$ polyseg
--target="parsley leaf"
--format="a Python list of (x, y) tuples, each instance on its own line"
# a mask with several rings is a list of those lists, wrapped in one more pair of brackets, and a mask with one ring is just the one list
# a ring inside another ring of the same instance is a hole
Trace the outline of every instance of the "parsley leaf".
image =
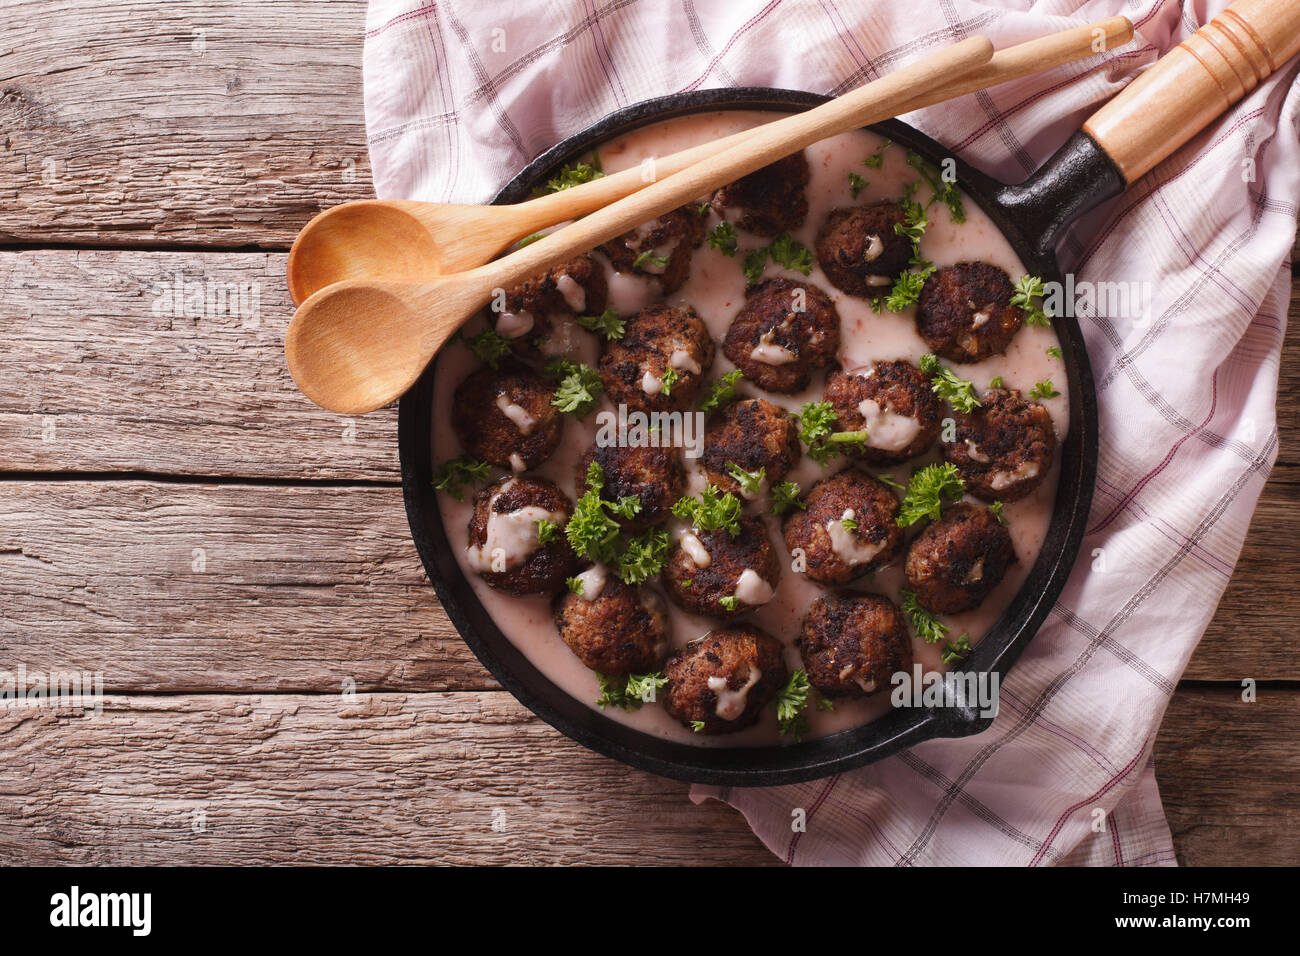
[(699, 733), (703, 731), (705, 727), (705, 722), (697, 720), (689, 722), (693, 732)]
[(662, 394), (666, 397), (670, 395), (672, 388), (676, 383), (680, 377), (676, 368), (668, 367), (660, 378)]
[(709, 484), (699, 498), (688, 496), (681, 497), (673, 506), (672, 513), (680, 519), (689, 521), (694, 528), (707, 532), (724, 528), (733, 537), (739, 534), (739, 522), (741, 511), (740, 501), (734, 494), (721, 492), (716, 486)]
[(473, 336), (460, 336), (462, 341), (478, 359), (494, 369), (498, 368), (499, 360), (510, 351), (511, 345), (510, 341), (492, 329), (488, 328)]
[(707, 236), (707, 244), (711, 247), (717, 249), (729, 257), (734, 257), (737, 250), (737, 234), (733, 225), (729, 222), (724, 220), (714, 227)]
[(769, 251), (773, 261), (785, 268), (800, 272), (805, 276), (809, 275), (813, 264), (813, 254), (809, 249), (786, 232), (777, 237), (771, 245)]
[(1002, 389), (1004, 384), (1003, 382), (1003, 378), (1000, 374), (991, 380), (989, 385), (990, 389)]
[(937, 357), (930, 352), (921, 356), (918, 364), (922, 373), (930, 377), (932, 389), (940, 398), (947, 400), (956, 410), (968, 414), (981, 404), (975, 395), (973, 383), (957, 376), (952, 370), (942, 366)]
[(639, 268), (647, 264), (661, 269), (666, 267), (668, 263), (668, 257), (660, 256), (656, 255), (653, 250), (646, 250), (639, 254), (635, 259), (633, 263), (633, 268)]
[(566, 578), (566, 585), (571, 593), (581, 596), (585, 590), (585, 585), (583, 580), (577, 576)]
[(797, 739), (807, 732), (808, 726), (804, 712), (808, 704), (810, 684), (806, 671), (801, 669), (794, 672), (787, 683), (777, 695), (776, 705), (778, 724), (782, 735), (794, 735)]
[(709, 393), (697, 402), (697, 409), (706, 413), (711, 412), (730, 402), (735, 398), (736, 384), (743, 377), (743, 373), (739, 368), (720, 377), (713, 385)]
[(807, 446), (809, 457), (819, 465), (823, 465), (841, 452), (841, 445), (864, 443), (868, 436), (867, 430), (845, 431), (834, 431), (833, 426), (837, 418), (831, 402), (807, 402), (795, 417), (798, 424), (800, 437)]
[(466, 455), (461, 455), (442, 464), (433, 477), (432, 484), (435, 489), (445, 491), (457, 500), (463, 500), (464, 494), (463, 484), (485, 481), (491, 468), (488, 463), (476, 460)]
[(1004, 503), (1000, 500), (992, 502), (988, 507), (990, 511), (1001, 525), (1006, 525), (1009, 523), (1003, 513)]
[(629, 585), (638, 585), (660, 573), (669, 555), (671, 540), (667, 530), (653, 528), (630, 540), (618, 559), (616, 572), (619, 578)]
[(576, 322), (584, 328), (600, 335), (607, 340), (621, 339), (625, 333), (625, 326), (618, 312), (612, 308), (608, 308), (600, 315), (585, 315), (577, 316)]
[(733, 462), (728, 462), (725, 467), (726, 472), (738, 483), (745, 494), (753, 496), (760, 492), (761, 484), (765, 479), (765, 468), (761, 467), (755, 472), (748, 472)]
[(657, 690), (668, 683), (668, 679), (659, 673), (640, 675), (628, 675), (625, 687), (625, 696), (641, 703), (652, 703), (656, 701)]
[(883, 299), (883, 307), (893, 312), (900, 312), (916, 303), (927, 279), (936, 271), (936, 267), (927, 263), (918, 271), (905, 271), (897, 277), (889, 295)]
[(769, 255), (769, 249), (764, 246), (747, 251), (742, 263), (742, 270), (748, 284), (754, 284), (760, 279)]
[(969, 633), (963, 633), (954, 641), (946, 642), (941, 654), (941, 661), (946, 664), (952, 664), (967, 656), (972, 650)]
[(719, 604), (728, 611), (735, 611), (739, 606), (739, 599), (734, 595), (730, 595), (719, 598)]
[(578, 500), (565, 529), (566, 536), (576, 553), (597, 562), (609, 562), (615, 558), (620, 534), (620, 525), (607, 513), (607, 503), (600, 497), (604, 481), (603, 472), (598, 463), (592, 462), (587, 477), (588, 489)]
[(547, 519), (539, 519), (536, 521), (538, 532), (538, 544), (546, 544), (555, 539), (558, 534), (560, 529), (558, 524)]
[(920, 605), (914, 592), (904, 589), (900, 589), (899, 594), (902, 599), (901, 608), (911, 623), (918, 636), (922, 638), (926, 643), (933, 644), (943, 639), (949, 628), (936, 617)]
[(907, 164), (916, 170), (931, 188), (933, 195), (928, 205), (940, 200), (948, 207), (952, 222), (958, 224), (965, 223), (965, 214), (961, 197), (955, 183), (945, 180), (939, 170), (928, 163), (915, 152), (909, 151), (907, 155)]
[(1035, 383), (1029, 394), (1030, 399), (1037, 400), (1058, 397), (1061, 393), (1055, 389), (1050, 379)]
[(1062, 357), (1062, 352), (1060, 348), (1056, 346), (1050, 346), (1045, 351), (1050, 358), (1061, 359)]
[(855, 200), (863, 189), (869, 185), (868, 181), (860, 175), (855, 172), (848, 173), (848, 179), (851, 196)]
[(891, 144), (890, 139), (885, 139), (882, 144), (876, 152), (862, 161), (862, 164), (870, 168), (879, 169), (883, 166), (884, 152)]
[(565, 165), (558, 174), (547, 181), (545, 185), (534, 191), (538, 196), (561, 191), (600, 178), (604, 175), (601, 166), (601, 162), (598, 154), (593, 152), (591, 163), (578, 163)]
[(780, 516), (793, 509), (806, 510), (807, 506), (800, 496), (800, 488), (797, 483), (790, 481), (783, 481), (774, 486), (771, 490), (771, 510), (774, 515)]
[(896, 521), (900, 527), (907, 527), (925, 518), (940, 519), (943, 503), (959, 500), (965, 491), (964, 481), (960, 478), (956, 466), (951, 463), (929, 465), (912, 475)]
[(1045, 284), (1041, 277), (1026, 275), (1017, 280), (1014, 292), (1010, 300), (1010, 305), (1020, 308), (1024, 316), (1025, 325), (1050, 327), (1050, 318), (1038, 304), (1045, 293)]
[(573, 414), (580, 419), (585, 418), (596, 404), (603, 390), (600, 374), (592, 367), (562, 358), (549, 360), (545, 367), (546, 373), (561, 380), (551, 404), (563, 412)]

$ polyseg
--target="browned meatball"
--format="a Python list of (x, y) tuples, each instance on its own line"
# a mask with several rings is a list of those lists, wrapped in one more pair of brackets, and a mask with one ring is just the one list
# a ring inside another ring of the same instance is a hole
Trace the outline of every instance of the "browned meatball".
[(795, 393), (807, 387), (813, 373), (833, 364), (840, 345), (840, 318), (833, 302), (826, 293), (812, 285), (778, 277), (747, 289), (745, 304), (732, 322), (723, 344), (723, 352), (743, 373), (745, 378), (764, 390), (786, 394)]
[(723, 491), (747, 498), (740, 484), (726, 469), (730, 463), (751, 474), (763, 470), (767, 489), (781, 481), (801, 458), (801, 448), (797, 424), (787, 411), (764, 399), (751, 399), (734, 402), (718, 414), (707, 430), (702, 459), (709, 483)]
[(707, 230), (697, 207), (683, 206), (614, 239), (604, 245), (602, 249), (619, 272), (639, 274), (656, 278), (665, 294), (674, 292), (684, 284), (688, 276), (693, 250), (703, 243)]
[(943, 407), (926, 378), (914, 365), (904, 361), (877, 361), (872, 365), (850, 372), (835, 370), (828, 375), (824, 396), (836, 413), (836, 429), (840, 431), (868, 430), (865, 444), (845, 444), (844, 449), (847, 454), (880, 465), (896, 464), (926, 452), (940, 435)]
[(981, 397), (981, 405), (969, 413), (954, 413), (955, 429), (953, 442), (944, 445), (945, 458), (956, 466), (968, 492), (984, 500), (1014, 501), (1027, 496), (1044, 480), (1050, 468), (1056, 445), (1056, 438), (1050, 414), (1041, 403), (1025, 400), (1017, 390), (1002, 388), (987, 390)]
[(804, 667), (811, 684), (826, 697), (863, 697), (889, 687), (892, 675), (900, 671), (910, 671), (913, 658), (907, 623), (898, 607), (890, 600), (880, 595), (843, 593), (823, 596), (812, 604), (804, 620), (798, 643)]
[(585, 666), (607, 676), (656, 672), (668, 651), (668, 619), (662, 600), (654, 592), (627, 585), (612, 574), (596, 566), (579, 576), (584, 591), (580, 594), (567, 591), (555, 600), (554, 617), (560, 636)]
[(539, 276), (533, 277), (505, 292), (500, 303), (495, 302), (489, 307), (494, 328), (501, 335), (511, 341), (513, 349), (522, 354), (535, 355), (537, 343), (551, 334), (553, 316), (589, 315), (603, 313), (608, 301), (607, 283), (604, 268), (591, 254), (584, 254)]
[(733, 537), (725, 528), (712, 531), (690, 530), (673, 551), (661, 575), (661, 581), (670, 598), (681, 607), (696, 614), (726, 620), (742, 615), (770, 599), (780, 577), (780, 562), (761, 519), (743, 514), (739, 521), (739, 533)]
[(1015, 290), (1007, 273), (999, 267), (984, 262), (965, 262), (939, 269), (927, 279), (919, 296), (915, 320), (918, 333), (934, 352), (954, 362), (971, 363), (1005, 351), (1022, 322), (1022, 311), (1009, 303)]
[(635, 497), (642, 503), (637, 516), (620, 522), (629, 530), (640, 530), (665, 520), (670, 514), (672, 506), (681, 496), (684, 488), (685, 476), (678, 449), (673, 447), (600, 446), (594, 444), (578, 462), (575, 487), (577, 496), (581, 497), (587, 490), (589, 469), (592, 462), (599, 464), (605, 477), (600, 496), (613, 504), (624, 498)]
[(759, 235), (771, 237), (796, 229), (803, 224), (808, 212), (806, 190), (810, 177), (809, 163), (802, 150), (760, 169), (716, 191), (711, 205), (718, 215), (735, 223), (739, 228)]
[(555, 392), (554, 384), (530, 369), (514, 361), (505, 361), (496, 370), (485, 366), (470, 375), (455, 388), (452, 406), (452, 425), (466, 453), (494, 465), (519, 471), (537, 466), (551, 456), (559, 445), (563, 421), (561, 413), (552, 403)]
[[(548, 480), (507, 476), (476, 493), (468, 529), (468, 555), (470, 565), (490, 587), (518, 595), (553, 593), (565, 588), (567, 578), (573, 571), (577, 560), (562, 530), (572, 512), (571, 504), (562, 491)], [(555, 525), (546, 544), (539, 543), (543, 521)]]
[(806, 563), (806, 574), (811, 580), (824, 584), (843, 584), (886, 565), (896, 556), (902, 541), (902, 533), (896, 521), (900, 503), (888, 487), (860, 470), (850, 467), (814, 485), (806, 499), (806, 510), (791, 512), (783, 525), (786, 547), (793, 554), (796, 549), (802, 549)]
[(940, 519), (930, 524), (911, 544), (906, 558), (905, 572), (909, 587), (915, 592), (918, 602), (933, 613), (956, 613), (976, 608), (1002, 579), (1008, 569), (1017, 559), (1009, 530), (985, 507), (962, 502), (949, 507)]
[(905, 223), (905, 212), (897, 203), (887, 202), (832, 210), (814, 242), (819, 265), (831, 283), (845, 293), (864, 298), (875, 298), (889, 293), (896, 276), (907, 269), (913, 254), (911, 239), (898, 233), (894, 226)]
[(715, 630), (672, 655), (665, 666), (664, 674), (668, 679), (662, 704), (668, 714), (683, 724), (705, 734), (722, 734), (741, 730), (757, 722), (764, 707), (770, 703), (789, 680), (782, 644), (775, 638), (755, 627), (740, 625)]
[[(684, 410), (692, 406), (703, 384), (714, 359), (715, 347), (705, 324), (693, 308), (656, 305), (642, 310), (625, 322), (625, 335), (606, 343), (598, 365), (606, 396), (613, 402), (646, 412)], [(665, 387), (664, 380), (671, 369), (672, 381)]]

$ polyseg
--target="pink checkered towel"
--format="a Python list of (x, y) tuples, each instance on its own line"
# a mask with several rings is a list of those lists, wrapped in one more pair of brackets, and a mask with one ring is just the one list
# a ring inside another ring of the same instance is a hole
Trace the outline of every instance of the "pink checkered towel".
[[(1002, 686), (1000, 712), (990, 730), (976, 737), (928, 742), (867, 768), (800, 785), (766, 789), (693, 788), (692, 799), (722, 799), (739, 809), (773, 853), (799, 864), (1173, 864), (1174, 853), (1152, 770), (1152, 745), (1169, 698), (1229, 579), (1277, 448), (1275, 405), (1300, 183), (1300, 99), (1294, 62), (1123, 195), (1075, 226), (1059, 249), (1063, 267), (1081, 280), (1152, 283), (1150, 302), (1137, 320), (1080, 315), (1100, 397), (1101, 447), (1097, 492), (1082, 556), (1058, 605)], [(381, 197), (480, 203), (538, 153), (619, 107), (683, 89), (752, 85), (839, 93), (965, 36), (984, 33), (1000, 47), (1121, 12), (1135, 22), (1138, 37), (1127, 47), (904, 117), (911, 123), (1003, 181), (1019, 181), (1051, 155), (1094, 109), (1227, 4), (1225, 0), (1094, 0), (1034, 0), (842, 3), (832, 0), (586, 0), (485, 4), (466, 0), (371, 0), (365, 49), (365, 105), (376, 190)], [(806, 810), (806, 831), (792, 832), (793, 808)], [(1105, 831), (1093, 830), (1097, 808), (1107, 811)], [(1105, 570), (1088, 557), (1104, 548)]]

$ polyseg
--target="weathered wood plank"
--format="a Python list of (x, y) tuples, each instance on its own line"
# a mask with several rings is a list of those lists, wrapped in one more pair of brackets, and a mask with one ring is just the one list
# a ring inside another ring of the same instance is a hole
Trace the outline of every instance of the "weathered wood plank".
[(738, 814), (714, 801), (693, 807), (682, 784), (632, 770), (574, 744), (526, 712), (506, 693), (362, 696), (351, 702), (335, 696), (110, 697), (100, 716), (84, 717), (71, 710), (0, 710), (0, 726), (6, 757), (0, 769), (0, 853), (8, 862), (24, 864), (350, 864), (363, 863), (524, 864), (777, 864)]
[(1300, 597), (1296, 591), (1298, 558), (1296, 541), (1300, 541), (1300, 485), (1270, 482), (1254, 515), (1243, 553), (1214, 618), (1183, 675), (1185, 679), (1237, 682), (1249, 677), (1258, 680), (1300, 680), (1300, 663), (1295, 652), (1295, 620), (1300, 609)]
[(359, 689), (477, 689), (497, 687), (451, 627), (423, 573), (409, 535), (398, 487), (285, 487), (176, 485), (147, 482), (9, 482), (0, 484), (0, 660), (32, 670), (102, 671), (106, 689), (138, 691), (338, 691), (349, 680)]
[(1300, 740), (1296, 733), (1300, 693), (1292, 688), (1263, 688), (1254, 704), (1242, 702), (1240, 688), (1182, 687), (1172, 700), (1155, 747), (1156, 774), (1180, 864), (1194, 866), (1227, 866), (1294, 865), (1300, 858)]
[[(9, 294), (0, 300), (0, 318), (9, 332), (0, 352), (0, 469), (38, 471), (142, 471), (151, 473), (294, 478), (394, 478), (397, 471), (393, 409), (347, 420), (315, 407), (297, 391), (283, 361), (283, 334), (293, 310), (284, 282), (285, 257), (279, 254), (149, 253), (105, 251), (0, 252), (0, 281)], [(1289, 323), (1278, 398), (1280, 453), (1273, 480), (1300, 484), (1300, 359), (1300, 321)], [(202, 285), (204, 296), (176, 307), (178, 276), (189, 297)], [(1300, 288), (1296, 290), (1291, 312), (1300, 320)]]
[(142, 5), (128, 0), (9, 0), (0, 9), (0, 127), (5, 131), (0, 158), (0, 243), (193, 244), (286, 248), (299, 228), (316, 212), (342, 201), (372, 196), (361, 95), (361, 56), (365, 0), (248, 2), (237, 0), (180, 0)]
[[(411, 543), (398, 487), (202, 485), (135, 481), (0, 481), (0, 655), (30, 668), (103, 671), (107, 687), (120, 691), (336, 691), (347, 679), (363, 690), (485, 689), (497, 686), (460, 641), (428, 584)], [(1187, 676), (1206, 680), (1298, 679), (1285, 609), (1293, 605), (1293, 568), (1269, 556), (1299, 533), (1296, 501), (1262, 505), (1252, 551)]]
[[(775, 862), (733, 812), (716, 804), (689, 805), (682, 785), (628, 769), (565, 740), (501, 692), (472, 694), (363, 695), (351, 702), (336, 696), (109, 697), (101, 716), (87, 718), (69, 708), (0, 712), (6, 759), (0, 767), (0, 852), (14, 863), (146, 864), (177, 863), (766, 863)], [(1256, 704), (1242, 704), (1232, 691), (1183, 689), (1176, 696), (1156, 747), (1157, 774), (1183, 864), (1289, 864), (1300, 854), (1296, 814), (1300, 748), (1292, 726), (1300, 693), (1266, 690)]]
[(316, 407), (297, 390), (284, 362), (283, 338), (292, 309), (284, 279), (285, 255), (45, 251), (0, 254), (0, 320), (6, 331), (0, 363), (0, 469), (15, 471), (137, 472), (215, 476), (397, 480), (396, 409), (387, 409), (363, 417), (345, 418)]

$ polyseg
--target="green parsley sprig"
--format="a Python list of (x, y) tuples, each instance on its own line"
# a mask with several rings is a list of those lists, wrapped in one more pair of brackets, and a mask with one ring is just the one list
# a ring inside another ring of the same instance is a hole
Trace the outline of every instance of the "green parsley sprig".
[(743, 372), (738, 368), (717, 379), (708, 393), (698, 401), (696, 406), (698, 410), (709, 413), (733, 401), (736, 394), (736, 385), (743, 376)]
[(677, 518), (687, 521), (698, 530), (706, 532), (724, 529), (733, 537), (739, 534), (739, 525), (741, 506), (739, 499), (729, 492), (722, 492), (710, 483), (699, 497), (683, 496), (672, 506), (672, 512)]
[(932, 644), (942, 640), (950, 628), (919, 604), (915, 593), (906, 589), (900, 589), (901, 609), (908, 618), (917, 635), (927, 643)]
[(1010, 300), (1010, 305), (1020, 308), (1026, 325), (1048, 327), (1051, 323), (1050, 318), (1040, 305), (1045, 292), (1045, 282), (1038, 276), (1024, 275), (1017, 281), (1014, 292)]
[(973, 382), (959, 378), (951, 369), (942, 365), (934, 354), (926, 353), (920, 357), (918, 364), (922, 373), (930, 377), (932, 390), (941, 398), (947, 401), (957, 410), (964, 413), (970, 413), (981, 404), (975, 394)]
[(466, 455), (461, 455), (456, 458), (445, 461), (434, 474), (432, 484), (435, 489), (445, 491), (456, 500), (464, 500), (464, 485), (483, 482), (487, 479), (490, 469), (490, 464), (472, 458)]
[(896, 521), (900, 527), (908, 527), (923, 519), (939, 520), (943, 505), (961, 498), (965, 491), (965, 485), (958, 473), (956, 466), (951, 463), (929, 465), (913, 474), (909, 481)]

